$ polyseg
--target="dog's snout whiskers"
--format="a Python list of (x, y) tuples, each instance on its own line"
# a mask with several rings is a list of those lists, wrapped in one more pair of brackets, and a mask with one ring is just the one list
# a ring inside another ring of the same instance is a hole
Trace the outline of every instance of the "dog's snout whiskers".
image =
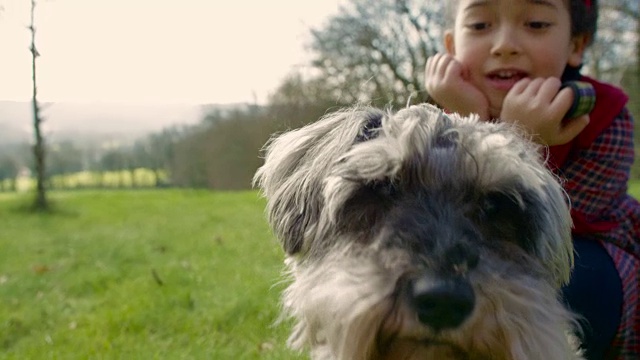
[(420, 322), (436, 331), (458, 327), (466, 320), (473, 311), (475, 304), (475, 294), (469, 282), (462, 278), (454, 278), (434, 281), (430, 276), (423, 276), (414, 280), (410, 286), (410, 295), (417, 316)]

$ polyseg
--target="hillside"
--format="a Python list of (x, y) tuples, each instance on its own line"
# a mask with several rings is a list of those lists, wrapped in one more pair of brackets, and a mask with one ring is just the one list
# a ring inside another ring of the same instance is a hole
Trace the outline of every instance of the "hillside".
[[(144, 104), (106, 103), (43, 103), (44, 130), (49, 139), (58, 140), (78, 140), (82, 141), (117, 137), (123, 140), (136, 138), (144, 135), (173, 125), (194, 124), (198, 122), (209, 108), (229, 108), (237, 105)], [(31, 136), (32, 122), (31, 103), (25, 102), (0, 101), (0, 143), (4, 144), (27, 141)]]

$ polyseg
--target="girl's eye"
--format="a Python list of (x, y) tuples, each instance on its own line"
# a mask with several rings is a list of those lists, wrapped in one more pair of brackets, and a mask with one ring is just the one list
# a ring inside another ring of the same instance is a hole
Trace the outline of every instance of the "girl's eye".
[(480, 31), (488, 29), (490, 26), (490, 24), (485, 22), (479, 22), (477, 23), (472, 23), (467, 25), (467, 29), (468, 28), (475, 31)]
[(551, 26), (551, 23), (542, 21), (530, 21), (525, 24), (530, 28), (536, 30), (542, 30), (547, 28)]

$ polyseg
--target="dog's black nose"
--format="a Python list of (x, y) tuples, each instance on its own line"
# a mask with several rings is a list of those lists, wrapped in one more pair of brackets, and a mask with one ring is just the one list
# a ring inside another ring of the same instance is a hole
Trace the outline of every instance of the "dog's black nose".
[(412, 300), (420, 322), (432, 328), (437, 331), (444, 329), (457, 327), (463, 323), (473, 310), (475, 303), (475, 297), (474, 292), (470, 284), (467, 280), (461, 278), (457, 278), (433, 281), (432, 277), (420, 277), (412, 282), (411, 291)]

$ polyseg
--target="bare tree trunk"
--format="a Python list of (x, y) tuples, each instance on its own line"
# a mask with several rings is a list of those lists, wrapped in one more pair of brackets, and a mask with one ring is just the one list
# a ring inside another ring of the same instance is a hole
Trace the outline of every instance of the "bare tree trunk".
[(45, 150), (44, 139), (41, 132), (41, 126), (42, 120), (40, 114), (40, 108), (38, 104), (37, 97), (36, 68), (36, 60), (39, 55), (35, 45), (35, 14), (36, 0), (31, 0), (31, 23), (29, 28), (31, 32), (31, 45), (30, 50), (32, 54), (32, 85), (33, 95), (32, 99), (33, 119), (35, 143), (33, 149), (35, 162), (36, 178), (36, 196), (33, 205), (35, 210), (40, 211), (45, 211), (49, 209), (49, 204), (47, 200), (45, 182)]
[(157, 188), (160, 187), (160, 178), (159, 169), (158, 169), (154, 167), (153, 169), (154, 179), (154, 184), (153, 186)]
[(131, 167), (129, 169), (129, 173), (131, 181), (131, 188), (133, 188), (134, 189), (138, 187), (138, 184), (136, 179), (135, 168)]

